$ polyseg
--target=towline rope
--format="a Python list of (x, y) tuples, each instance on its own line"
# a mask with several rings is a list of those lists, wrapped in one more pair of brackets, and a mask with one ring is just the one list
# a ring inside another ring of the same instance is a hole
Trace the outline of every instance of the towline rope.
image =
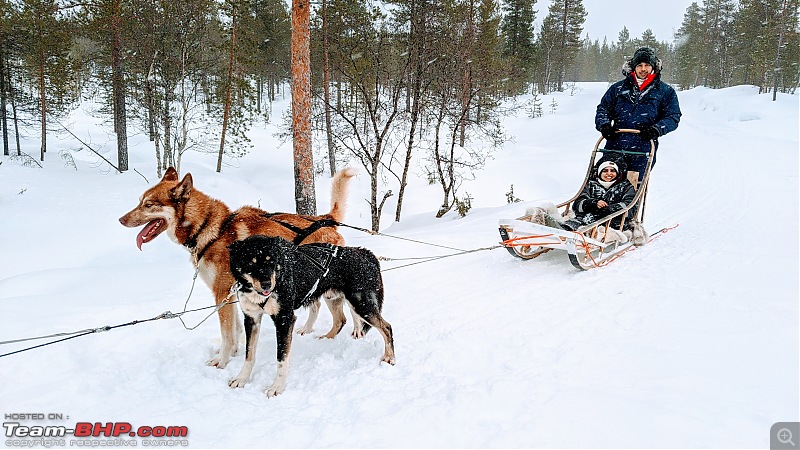
[[(198, 273), (196, 270), (193, 280), (189, 295), (184, 305), (183, 311), (177, 313), (173, 313), (168, 310), (154, 317), (147, 319), (135, 320), (126, 323), (115, 325), (110, 325), (71, 332), (58, 333), (47, 335), (4, 341), (0, 341), (0, 346), (9, 344), (67, 336), (62, 339), (60, 339), (2, 354), (0, 354), (0, 358), (51, 345), (57, 343), (92, 334), (109, 331), (110, 330), (163, 319), (173, 319), (178, 318), (187, 330), (193, 330), (195, 329), (223, 307), (227, 305), (237, 303), (239, 300), (230, 301), (233, 292), (222, 302), (218, 305), (213, 305), (205, 307), (188, 310), (186, 309), (194, 288)], [(189, 327), (184, 321), (182, 317), (185, 314), (204, 310), (213, 309), (206, 317), (193, 327)]]
[(367, 233), (368, 234), (392, 238), (416, 243), (425, 245), (457, 251), (458, 252), (444, 255), (419, 257), (397, 258), (384, 257), (382, 256), (377, 258), (382, 261), (392, 261), (417, 260), (417, 262), (402, 265), (386, 269), (380, 270), (384, 272), (407, 267), (449, 257), (472, 253), (487, 250), (493, 250), (504, 246), (498, 245), (467, 250), (418, 240), (391, 235), (363, 228), (350, 225), (343, 223), (337, 222), (338, 226), (346, 227)]

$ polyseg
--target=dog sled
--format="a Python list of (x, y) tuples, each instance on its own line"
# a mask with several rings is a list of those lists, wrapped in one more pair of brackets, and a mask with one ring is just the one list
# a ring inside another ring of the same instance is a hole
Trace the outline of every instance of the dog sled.
[[(610, 215), (572, 231), (532, 222), (532, 213), (513, 219), (500, 219), (499, 224), (499, 232), (502, 239), (501, 245), (513, 256), (527, 260), (532, 259), (552, 250), (561, 250), (566, 251), (573, 266), (581, 270), (585, 270), (606, 265), (630, 249), (636, 240), (622, 232), (632, 225), (644, 224), (645, 204), (649, 178), (656, 147), (652, 139), (649, 153), (635, 152), (599, 148), (604, 138), (600, 137), (594, 147), (583, 183), (573, 197), (554, 206), (562, 219), (570, 218), (572, 206), (591, 178), (598, 156), (608, 153), (623, 155), (628, 154), (647, 155), (647, 163), (644, 176), (636, 188), (634, 200), (625, 208)], [(618, 132), (639, 133), (634, 129), (622, 129)], [(613, 220), (618, 218), (619, 224), (612, 227)], [(642, 245), (644, 241), (640, 235), (637, 244)], [(631, 217), (627, 217), (632, 210)]]

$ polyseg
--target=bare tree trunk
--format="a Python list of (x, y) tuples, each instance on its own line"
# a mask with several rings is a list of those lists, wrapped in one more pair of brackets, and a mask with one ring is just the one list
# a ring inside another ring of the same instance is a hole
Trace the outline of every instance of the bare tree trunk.
[(327, 17), (327, 0), (322, 0), (322, 13), (323, 52), (324, 65), (323, 72), (324, 108), (326, 132), (330, 171), (332, 177), (336, 171), (335, 148), (334, 138), (332, 130), (330, 104), (330, 70), (329, 63)]
[(163, 155), (164, 169), (175, 165), (171, 143), (171, 119), (169, 111), (169, 106), (171, 102), (171, 94), (165, 89), (164, 111), (162, 112), (163, 144)]
[(257, 80), (257, 113), (260, 115), (262, 112), (262, 106), (264, 86), (264, 80), (260, 75)]
[(777, 17), (782, 17), (779, 21), (779, 29), (778, 42), (773, 74), (774, 81), (772, 101), (776, 101), (778, 88), (778, 80), (780, 72), (781, 50), (783, 44), (785, 24), (785, 19), (788, 15), (786, 10), (788, 1), (784, 0), (781, 3), (781, 14)]
[(20, 137), (19, 128), (19, 122), (17, 112), (17, 108), (13, 85), (11, 83), (10, 70), (9, 68), (8, 79), (8, 88), (10, 95), (10, 99), (11, 103), (13, 120), (16, 144), (17, 156), (21, 155)]
[(45, 77), (44, 60), (42, 57), (39, 69), (39, 79), (38, 81), (40, 93), (41, 119), (41, 139), (40, 158), (43, 162), (45, 158), (46, 148), (47, 122), (46, 117), (47, 109), (47, 105), (45, 89)]
[(310, 5), (309, 0), (292, 0), (291, 70), (292, 74), (292, 99), (295, 190), (297, 214), (316, 215), (316, 208), (311, 129), (310, 123), (311, 113), (310, 41)]
[(121, 172), (128, 170), (128, 158), (125, 96), (122, 54), (121, 23), (121, 0), (115, 0), (114, 5), (115, 12), (112, 17), (111, 27), (112, 39), (112, 86), (113, 94), (115, 131), (117, 135), (118, 165), (118, 170)]
[(569, 0), (564, 0), (561, 36), (560, 51), (557, 57), (558, 65), (557, 69), (558, 71), (556, 83), (556, 91), (561, 92), (563, 89), (563, 82), (566, 68), (565, 65), (566, 39), (569, 8)]
[(160, 148), (160, 137), (156, 134), (154, 135), (155, 151), (157, 163), (157, 177), (160, 178), (162, 177), (162, 168), (163, 164), (162, 159)]
[(4, 53), (0, 47), (0, 121), (2, 126), (3, 142), (3, 154), (8, 157), (9, 155), (8, 129), (7, 124), (7, 116), (6, 112), (7, 108), (7, 96), (6, 73), (7, 62)]
[(459, 140), (459, 145), (463, 148), (465, 144), (465, 136), (466, 122), (469, 116), (468, 112), (470, 96), (469, 92), (471, 88), (471, 61), (473, 41), (473, 9), (474, 5), (472, 0), (470, 0), (469, 9), (469, 14), (467, 27), (465, 64), (463, 88), (462, 93), (462, 105), (461, 120), (459, 124), (460, 135)]
[(424, 0), (421, 5), (412, 2), (411, 23), (411, 35), (409, 41), (416, 43), (412, 49), (412, 58), (414, 70), (409, 76), (412, 76), (410, 93), (407, 97), (407, 101), (413, 102), (410, 106), (411, 113), (410, 118), (410, 128), (403, 170), (400, 180), (395, 216), (395, 221), (400, 223), (402, 206), (415, 139), (416, 130), (421, 111), (422, 81), (424, 66), (422, 60), (422, 55), (426, 47), (426, 34), (424, 30), (426, 9)]
[(186, 85), (186, 63), (187, 57), (186, 52), (184, 52), (181, 59), (181, 76), (180, 80), (181, 92), (180, 98), (181, 104), (181, 117), (180, 121), (181, 125), (181, 132), (180, 139), (176, 138), (176, 144), (173, 149), (173, 153), (175, 156), (175, 162), (174, 166), (178, 173), (181, 172), (180, 167), (182, 155), (186, 148), (189, 132), (189, 101), (187, 97), (185, 89)]
[(229, 60), (228, 77), (226, 89), (226, 98), (224, 108), (222, 129), (220, 145), (216, 170), (217, 174), (221, 172), (221, 167), (224, 151), (225, 139), (230, 112), (231, 94), (233, 82), (233, 72), (235, 60), (236, 19), (236, 15), (237, 9), (235, 0), (232, 5), (231, 43), (230, 47)]
[(451, 187), (446, 182), (445, 168), (446, 164), (440, 150), (441, 146), (440, 134), (445, 115), (447, 99), (443, 96), (439, 108), (440, 108), (436, 122), (434, 133), (435, 131), (434, 153), (438, 180), (443, 190), (443, 201), (441, 206), (436, 215), (437, 218), (440, 218), (450, 210), (452, 206), (450, 199), (450, 191)]
[(153, 56), (153, 58), (150, 64), (146, 78), (145, 87), (145, 95), (148, 111), (147, 110), (148, 122), (148, 137), (151, 142), (156, 141), (157, 137), (156, 115), (157, 117), (156, 105), (154, 95), (154, 84), (152, 80), (152, 75), (157, 55), (157, 51)]

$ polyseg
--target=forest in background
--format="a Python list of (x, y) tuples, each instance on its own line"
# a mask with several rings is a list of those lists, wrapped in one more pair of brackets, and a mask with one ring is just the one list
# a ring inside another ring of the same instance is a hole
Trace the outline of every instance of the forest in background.
[[(533, 96), (524, 106), (532, 119), (557, 104), (541, 105), (540, 96), (570, 90), (579, 81), (617, 81), (623, 64), (639, 46), (652, 46), (664, 63), (663, 79), (681, 89), (703, 86), (718, 88), (741, 84), (757, 85), (761, 92), (796, 92), (800, 78), (800, 39), (797, 0), (706, 0), (689, 6), (675, 36), (655, 36), (649, 29), (636, 38), (624, 27), (612, 43), (581, 36), (587, 14), (580, 0), (556, 0), (537, 6), (537, 0), (320, 0), (316, 2), (267, 0), (0, 0), (0, 118), (4, 154), (14, 163), (36, 165), (46, 157), (48, 132), (71, 132), (62, 120), (85, 100), (92, 99), (117, 137), (117, 159), (98, 154), (110, 167), (121, 172), (128, 169), (127, 130), (148, 135), (159, 172), (170, 165), (180, 169), (181, 155), (188, 151), (204, 152), (219, 159), (240, 157), (252, 149), (246, 133), (255, 122), (280, 120), (287, 139), (292, 136), (290, 119), (272, 116), (271, 102), (291, 85), (292, 7), (300, 3), (311, 9), (310, 33), (312, 108), (316, 172), (335, 170), (337, 161), (358, 162), (372, 179), (372, 228), (377, 230), (385, 199), (397, 194), (395, 220), (399, 221), (412, 156), (425, 159), (429, 182), (441, 185), (443, 200), (437, 215), (468, 207), (469, 199), (457, 196), (460, 181), (482, 165), (491, 149), (505, 141), (501, 120), (509, 113), (507, 101), (525, 93)], [(41, 141), (39, 156), (20, 151), (20, 136)]]

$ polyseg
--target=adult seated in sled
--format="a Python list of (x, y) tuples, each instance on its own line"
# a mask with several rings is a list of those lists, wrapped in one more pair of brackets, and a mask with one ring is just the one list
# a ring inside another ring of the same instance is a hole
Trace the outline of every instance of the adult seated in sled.
[[(658, 149), (658, 138), (676, 129), (680, 121), (681, 113), (676, 93), (672, 87), (661, 80), (662, 63), (651, 47), (642, 47), (635, 52), (631, 60), (625, 63), (622, 72), (625, 78), (609, 87), (597, 107), (595, 121), (595, 125), (606, 140), (605, 148), (645, 153), (641, 155), (625, 154), (625, 160), (627, 164), (631, 180), (642, 182), (647, 164), (647, 155), (650, 151), (650, 140), (654, 141), (655, 148)], [(618, 133), (618, 129), (638, 129), (640, 133)]]

